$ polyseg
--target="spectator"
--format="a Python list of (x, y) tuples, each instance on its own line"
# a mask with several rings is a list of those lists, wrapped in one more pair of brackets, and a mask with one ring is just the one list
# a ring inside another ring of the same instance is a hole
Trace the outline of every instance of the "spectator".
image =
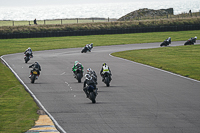
[(34, 25), (35, 23), (37, 26), (36, 18), (34, 21)]

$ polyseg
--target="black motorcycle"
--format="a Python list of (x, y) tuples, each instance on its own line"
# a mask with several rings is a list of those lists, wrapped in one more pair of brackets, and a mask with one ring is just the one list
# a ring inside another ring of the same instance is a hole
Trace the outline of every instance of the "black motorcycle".
[(35, 79), (36, 81), (39, 76), (39, 71), (37, 69), (33, 69), (31, 72), (31, 78), (30, 76), (31, 83), (34, 83), (35, 81)]
[(87, 90), (89, 94), (89, 97), (88, 98), (93, 102), (91, 103), (96, 103), (96, 97), (98, 93), (97, 92), (97, 88), (93, 87), (95, 86), (90, 85), (88, 87), (87, 85)]
[(75, 78), (79, 81), (77, 82), (81, 83), (81, 80), (83, 76), (83, 73), (82, 68), (80, 64), (79, 65), (78, 63), (77, 68), (75, 72)]
[(104, 80), (103, 81), (106, 85), (108, 88), (110, 86), (111, 78), (111, 77), (110, 73), (106, 72), (102, 75), (104, 76)]
[(30, 59), (31, 58), (32, 58), (31, 54), (27, 52), (27, 54), (26, 52), (24, 59), (26, 64)]
[(193, 37), (187, 40), (184, 44), (185, 45), (195, 45), (193, 44), (197, 42), (196, 41), (197, 37), (195, 35), (194, 39)]
[(164, 46), (169, 46), (167, 45), (171, 44), (171, 38), (170, 37), (168, 38), (161, 43), (160, 45), (161, 47)]

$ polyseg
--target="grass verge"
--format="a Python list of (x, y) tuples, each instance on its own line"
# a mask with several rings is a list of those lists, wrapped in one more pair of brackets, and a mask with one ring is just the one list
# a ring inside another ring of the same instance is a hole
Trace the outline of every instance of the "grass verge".
[[(177, 41), (186, 40), (191, 37), (198, 36), (200, 32), (198, 29), (194, 31), (168, 32), (143, 33), (135, 34), (126, 34), (104, 35), (78, 36), (62, 37), (40, 38), (11, 39), (4, 39), (0, 40), (0, 56), (8, 54), (23, 52), (29, 47), (31, 47), (33, 51), (47, 50), (54, 49), (59, 49), (77, 47), (82, 47), (88, 43), (94, 43), (94, 46), (117, 45), (120, 44), (145, 43), (154, 42), (161, 42), (165, 39), (170, 36), (172, 39), (172, 41)], [(0, 133), (15, 133), (24, 132), (31, 128), (34, 125), (34, 121), (39, 117), (36, 113), (38, 108), (30, 95), (26, 92), (24, 88), (18, 81), (12, 73), (7, 67), (0, 63), (0, 109)], [(156, 49), (158, 52), (161, 51), (160, 54), (153, 54), (156, 58), (164, 61), (170, 56), (172, 60), (167, 62), (178, 62), (176, 61), (179, 60), (179, 64), (177, 66), (180, 70), (187, 64), (186, 70), (189, 67), (193, 73), (188, 73), (183, 71), (185, 76), (192, 77), (192, 75), (199, 72), (197, 68), (199, 64), (199, 56), (197, 53), (199, 48), (198, 44), (193, 46), (187, 46), (182, 48), (186, 48), (190, 51), (182, 51), (178, 49), (179, 47), (171, 47)], [(120, 56), (124, 56), (125, 59), (129, 56), (134, 57), (131, 51), (128, 51), (128, 56), (121, 53), (116, 53)], [(187, 60), (182, 60), (185, 54), (189, 54)], [(148, 52), (148, 50), (142, 50), (137, 52), (142, 54), (142, 51)], [(168, 52), (165, 57), (163, 51)], [(138, 60), (143, 60), (144, 56), (143, 58), (138, 58)], [(165, 61), (161, 64), (168, 64)], [(172, 66), (167, 66), (168, 69), (173, 66), (173, 63)], [(178, 56), (181, 56), (182, 58), (177, 59)], [(196, 65), (194, 69), (194, 65), (196, 59)], [(144, 55), (150, 55), (149, 53)], [(175, 55), (177, 56), (175, 61)], [(194, 58), (195, 60), (192, 62), (191, 62)], [(185, 64), (181, 64), (183, 61)], [(163, 55), (162, 58), (159, 56)], [(160, 68), (162, 66), (157, 66)], [(158, 62), (157, 60), (154, 62)]]
[(30, 95), (29, 94), (15, 77), (10, 71), (7, 67), (0, 63), (0, 113), (0, 133), (15, 133), (26, 132), (28, 127), (29, 128), (33, 126), (34, 126), (36, 120), (37, 120), (39, 115), (36, 113), (39, 108), (37, 106)]
[(127, 59), (133, 61), (152, 66), (158, 68), (176, 73), (180, 75), (198, 80), (200, 80), (200, 53), (200, 45), (193, 45), (189, 46), (185, 46), (169, 47), (165, 47), (152, 49), (138, 50), (126, 51), (114, 53), (111, 55)]

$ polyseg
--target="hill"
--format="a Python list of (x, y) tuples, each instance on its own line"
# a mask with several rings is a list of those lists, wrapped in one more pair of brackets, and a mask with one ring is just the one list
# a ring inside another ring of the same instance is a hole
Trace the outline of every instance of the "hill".
[(135, 18), (148, 17), (163, 16), (167, 16), (168, 18), (168, 15), (173, 15), (173, 8), (163, 9), (156, 10), (145, 8), (141, 9), (140, 9), (127, 14), (118, 19), (118, 21), (126, 21), (131, 20)]

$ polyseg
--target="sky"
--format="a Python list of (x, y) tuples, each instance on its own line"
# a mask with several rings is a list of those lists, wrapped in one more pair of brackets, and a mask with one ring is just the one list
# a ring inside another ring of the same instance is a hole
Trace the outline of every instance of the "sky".
[[(148, 0), (0, 0), (0, 7), (15, 6), (19, 7), (20, 6), (29, 6), (46, 5), (59, 5), (76, 4), (87, 4), (92, 3), (90, 4), (97, 3), (115, 3), (124, 2), (122, 3), (129, 2), (135, 2), (146, 1), (150, 1)], [(160, 1), (158, 0), (150, 0), (153, 1)]]

